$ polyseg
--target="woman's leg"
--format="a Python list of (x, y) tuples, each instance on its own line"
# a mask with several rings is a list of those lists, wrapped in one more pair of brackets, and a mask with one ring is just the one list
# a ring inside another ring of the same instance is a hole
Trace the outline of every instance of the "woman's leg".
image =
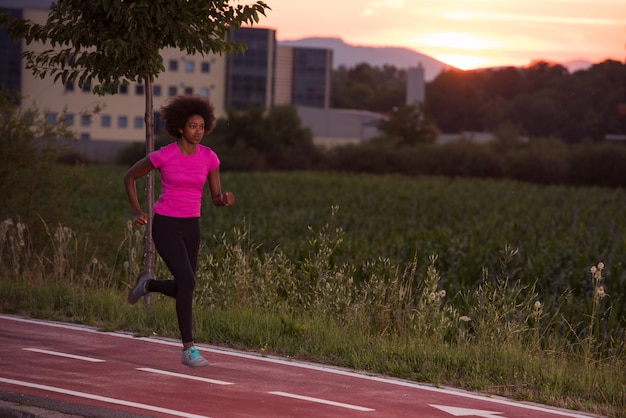
[(183, 345), (193, 343), (192, 328), (192, 313), (193, 291), (195, 287), (195, 269), (196, 271), (200, 239), (199, 219), (195, 218), (181, 219), (155, 215), (153, 222), (153, 236), (156, 249), (175, 279), (166, 281), (154, 280), (149, 283), (149, 290), (162, 293), (176, 299), (176, 310)]

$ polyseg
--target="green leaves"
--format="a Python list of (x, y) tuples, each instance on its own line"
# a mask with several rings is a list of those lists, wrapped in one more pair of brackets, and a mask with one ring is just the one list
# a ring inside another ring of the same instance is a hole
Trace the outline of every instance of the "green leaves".
[(430, 143), (434, 142), (436, 138), (434, 125), (425, 112), (423, 103), (412, 105), (401, 105), (393, 109), (388, 120), (382, 120), (379, 124), (379, 129), (385, 137), (398, 142), (403, 145), (414, 145), (418, 143)]

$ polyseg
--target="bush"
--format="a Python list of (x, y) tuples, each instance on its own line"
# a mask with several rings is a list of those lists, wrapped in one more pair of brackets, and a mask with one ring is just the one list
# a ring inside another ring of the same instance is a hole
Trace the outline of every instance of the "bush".
[(622, 187), (626, 186), (626, 147), (620, 144), (588, 144), (574, 146), (570, 154), (571, 174), (571, 182), (575, 185), (581, 185), (615, 187)]
[(404, 174), (412, 174), (411, 170), (406, 165), (410, 166), (410, 162), (403, 158), (401, 152), (397, 149), (391, 146), (385, 145), (365, 144), (363, 145), (349, 145), (335, 148), (328, 151), (327, 156), (327, 168), (332, 170), (354, 172), (380, 174), (401, 172)]
[(353, 145), (330, 150), (328, 156), (328, 167), (335, 170), (363, 172), (382, 174), (391, 173), (407, 175), (435, 175), (459, 177), (496, 178), (502, 175), (502, 164), (497, 155), (489, 148), (483, 145), (463, 141), (444, 145), (423, 144), (413, 147), (395, 147), (388, 144), (375, 144)]
[(517, 180), (540, 184), (567, 184), (570, 177), (570, 163), (568, 159), (569, 150), (565, 143), (558, 140), (546, 139), (531, 140), (528, 144), (506, 152), (504, 165), (506, 177)]
[(58, 146), (59, 138), (74, 138), (74, 133), (62, 122), (51, 124), (47, 122), (43, 113), (34, 107), (22, 113), (17, 104), (18, 100), (5, 91), (0, 90), (0, 196), (3, 196), (3, 203), (0, 207), (0, 219), (20, 219), (31, 227), (33, 242), (40, 242), (46, 238), (40, 218), (46, 222), (56, 223), (64, 220), (67, 215), (65, 208), (68, 193), (74, 188), (70, 185), (78, 180), (79, 170), (55, 170), (56, 161), (63, 150)]
[(338, 171), (379, 174), (430, 175), (450, 177), (483, 178), (504, 178), (538, 184), (556, 184), (581, 186), (621, 187), (626, 186), (626, 148), (620, 144), (599, 143), (591, 143), (580, 145), (568, 145), (560, 140), (548, 138), (541, 138), (523, 142), (504, 144), (500, 140), (486, 145), (465, 140), (444, 144), (422, 144), (415, 146), (396, 146), (388, 142), (376, 141), (355, 145), (344, 146), (331, 149), (326, 153), (323, 168)]
[(502, 176), (503, 170), (501, 159), (488, 146), (471, 142), (466, 140), (450, 143), (436, 148), (436, 159), (439, 163), (432, 174), (456, 177), (497, 178)]

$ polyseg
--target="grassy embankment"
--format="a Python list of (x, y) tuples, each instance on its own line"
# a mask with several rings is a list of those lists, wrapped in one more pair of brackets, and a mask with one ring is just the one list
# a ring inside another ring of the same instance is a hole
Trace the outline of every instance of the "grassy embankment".
[[(332, 364), (440, 385), (459, 387), (616, 417), (626, 417), (626, 353), (624, 349), (626, 276), (623, 261), (626, 256), (626, 191), (591, 188), (543, 187), (511, 182), (306, 173), (222, 173), (223, 189), (235, 191), (237, 204), (228, 208), (203, 207), (203, 240), (196, 292), (195, 331), (196, 341)], [(31, 239), (30, 230), (41, 229), (41, 220), (5, 220), (0, 227), (0, 248), (3, 267), (0, 274), (0, 307), (3, 312), (85, 323), (107, 330), (128, 330), (144, 335), (179, 336), (172, 302), (155, 294), (150, 309), (124, 304), (126, 289), (141, 266), (142, 233), (128, 226), (129, 212), (121, 184), (122, 168), (86, 167), (80, 184), (68, 185), (63, 226), (51, 223), (44, 239)], [(167, 278), (167, 270), (159, 263), (156, 274)]]

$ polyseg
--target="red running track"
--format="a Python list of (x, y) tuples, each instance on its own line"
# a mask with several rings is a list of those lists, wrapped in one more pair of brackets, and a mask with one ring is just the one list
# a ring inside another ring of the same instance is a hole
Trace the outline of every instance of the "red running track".
[(363, 374), (341, 369), (234, 351), (203, 345), (197, 345), (211, 365), (196, 370), (180, 365), (180, 342), (156, 338), (136, 338), (129, 334), (98, 332), (92, 328), (55, 322), (33, 320), (0, 314), (0, 391), (22, 394), (85, 406), (154, 417), (320, 417), (413, 417), (436, 418), (466, 417), (501, 418), (526, 418), (589, 417), (593, 415), (508, 400), (503, 398), (483, 396), (464, 391), (434, 387), (407, 381)]

